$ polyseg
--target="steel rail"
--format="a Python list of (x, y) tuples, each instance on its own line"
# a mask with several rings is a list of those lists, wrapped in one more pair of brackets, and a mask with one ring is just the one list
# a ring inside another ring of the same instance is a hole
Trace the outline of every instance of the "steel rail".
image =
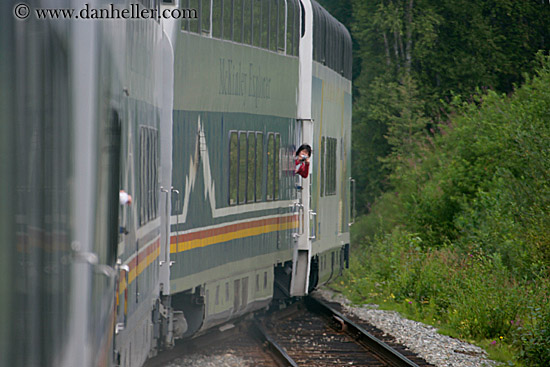
[(360, 344), (370, 349), (381, 358), (394, 367), (419, 367), (417, 364), (411, 361), (397, 351), (369, 333), (364, 329), (350, 320), (345, 316), (320, 300), (311, 296), (307, 296), (304, 301), (309, 311), (320, 314), (332, 319), (341, 324), (341, 330), (349, 335), (353, 338)]
[(285, 349), (275, 342), (273, 338), (268, 334), (264, 328), (259, 322), (255, 321), (253, 324), (255, 329), (256, 334), (261, 338), (275, 358), (276, 362), (282, 367), (299, 367), (293, 359), (286, 353)]

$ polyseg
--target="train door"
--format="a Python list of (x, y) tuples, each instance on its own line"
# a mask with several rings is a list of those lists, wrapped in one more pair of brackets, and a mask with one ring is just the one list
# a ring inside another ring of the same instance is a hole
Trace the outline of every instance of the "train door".
[[(295, 212), (298, 217), (298, 227), (294, 237), (293, 268), (290, 290), (290, 296), (303, 296), (307, 294), (312, 244), (313, 237), (311, 232), (310, 225), (311, 216), (315, 214), (311, 210), (311, 191), (313, 152), (312, 153), (310, 168), (310, 172), (308, 178), (303, 178), (297, 175), (296, 182), (296, 188), (297, 192), (296, 199), (293, 204)], [(296, 145), (297, 147), (304, 143), (312, 145), (313, 141), (313, 121), (309, 120), (298, 120), (297, 137)]]
[(119, 114), (115, 108), (110, 110), (100, 111), (98, 138), (98, 161), (96, 183), (97, 191), (96, 195), (94, 245), (93, 253), (97, 256), (96, 270), (93, 274), (92, 281), (92, 311), (90, 317), (95, 345), (101, 352), (93, 356), (95, 360), (94, 365), (101, 366), (105, 365), (113, 354), (114, 344), (111, 334), (113, 323), (116, 319), (117, 286), (118, 282), (116, 267), (117, 248), (119, 232), (119, 207), (121, 139), (121, 122)]

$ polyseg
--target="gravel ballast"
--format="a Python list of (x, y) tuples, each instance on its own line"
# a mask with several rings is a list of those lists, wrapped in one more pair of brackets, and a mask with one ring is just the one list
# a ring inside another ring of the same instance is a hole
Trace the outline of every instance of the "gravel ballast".
[(396, 342), (402, 344), (428, 362), (438, 367), (469, 367), (498, 366), (496, 362), (488, 359), (487, 354), (483, 349), (451, 337), (439, 334), (434, 327), (404, 318), (394, 311), (386, 311), (377, 309), (377, 305), (370, 305), (352, 306), (350, 301), (341, 295), (325, 289), (315, 291), (315, 295), (328, 301), (340, 303), (346, 311), (371, 324), (394, 338)]

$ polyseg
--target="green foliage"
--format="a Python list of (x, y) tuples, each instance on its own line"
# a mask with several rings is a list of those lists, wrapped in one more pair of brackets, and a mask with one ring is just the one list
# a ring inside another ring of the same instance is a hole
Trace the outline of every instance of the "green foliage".
[(527, 365), (546, 366), (549, 347), (548, 330), (550, 314), (548, 307), (540, 306), (548, 304), (550, 280), (544, 278), (534, 281), (517, 280), (511, 277), (498, 255), (491, 256), (480, 252), (465, 254), (450, 248), (434, 250), (422, 250), (421, 239), (417, 236), (396, 228), (392, 233), (364, 245), (352, 262), (350, 271), (346, 273), (340, 288), (350, 300), (356, 303), (379, 303), (383, 308), (396, 309), (410, 317), (443, 328), (452, 336), (468, 340), (474, 340), (488, 349), (492, 356), (502, 361), (523, 360)]
[[(428, 122), (424, 115), (422, 103), (418, 98), (418, 92), (413, 79), (409, 76), (405, 75), (400, 84), (387, 84), (382, 86), (395, 94), (391, 100), (393, 111), (388, 111), (377, 116), (379, 120), (386, 119), (387, 130), (386, 139), (391, 148), (391, 153), (386, 157), (380, 160), (388, 165), (393, 179), (398, 181), (401, 177), (401, 171), (417, 164), (421, 157), (422, 150), (419, 148), (424, 144), (424, 140), (427, 135), (425, 128)], [(381, 105), (377, 105), (372, 109), (374, 110)]]
[(525, 313), (526, 307), (532, 294), (532, 289), (509, 278), (509, 274), (498, 256), (493, 257), (476, 255), (469, 261), (465, 262), (466, 269), (462, 271), (463, 278), (457, 280), (457, 286), (449, 308), (448, 322), (450, 326), (459, 331), (462, 337), (478, 339), (487, 338), (496, 339), (510, 337), (515, 320)]
[[(384, 108), (388, 105), (388, 99), (385, 93), (388, 90), (384, 88), (376, 88), (372, 94), (360, 98), (366, 102), (362, 104), (356, 103), (353, 108), (352, 140), (353, 162), (353, 173), (357, 181), (358, 208), (359, 212), (363, 213), (368, 211), (367, 205), (383, 192), (387, 187), (387, 182), (385, 182), (385, 178), (389, 173), (379, 160), (379, 156), (386, 156), (390, 151), (390, 147), (385, 138), (387, 130), (387, 121), (373, 114), (381, 113), (377, 109), (369, 110), (361, 106), (371, 105), (375, 104)], [(367, 98), (372, 99), (367, 102)]]
[(550, 365), (550, 305), (547, 298), (544, 306), (531, 307), (529, 316), (530, 316), (531, 325), (524, 327), (520, 327), (520, 336), (519, 340), (522, 348), (521, 358), (526, 361), (528, 361), (530, 366), (535, 367), (545, 367)]
[[(410, 123), (437, 133), (438, 127), (446, 122), (447, 103), (456, 95), (462, 95), (466, 101), (473, 102), (480, 91), (491, 89), (499, 93), (508, 93), (525, 80), (523, 73), (532, 71), (536, 65), (535, 53), (540, 49), (548, 51), (550, 35), (550, 7), (547, 3), (535, 1), (493, 0), (481, 2), (472, 0), (349, 0), (339, 8), (334, 0), (324, 0), (323, 4), (334, 10), (351, 30), (354, 41), (354, 114), (353, 121), (354, 175), (358, 177), (358, 206), (361, 212), (367, 213), (375, 199), (394, 185), (388, 177), (395, 172), (380, 162), (379, 158), (385, 159), (398, 148), (409, 154), (418, 153), (407, 142), (401, 147), (389, 141), (401, 137), (392, 133), (392, 123), (411, 114)], [(414, 103), (407, 105), (399, 88), (407, 90), (407, 96)], [(405, 161), (411, 157), (401, 156)]]
[[(405, 138), (407, 127), (424, 118), (412, 102), (401, 110), (418, 111), (408, 122), (386, 115), (391, 150), (383, 161), (388, 168), (392, 190), (381, 195), (366, 217), (359, 220), (360, 229), (352, 229), (353, 240), (361, 242), (363, 256), (349, 275), (349, 283), (354, 289), (346, 289), (352, 298), (359, 301), (393, 302), (412, 314), (447, 326), (458, 337), (490, 342), (489, 347), (497, 349), (500, 344), (512, 346), (527, 365), (548, 365), (548, 356), (541, 350), (550, 350), (548, 297), (550, 260), (550, 119), (550, 58), (539, 56), (540, 67), (534, 77), (525, 77), (526, 83), (510, 97), (490, 91), (483, 94), (480, 90), (470, 104), (456, 97), (453, 102), (454, 113), (440, 133), (430, 137), (418, 129), (416, 137), (407, 142)], [(398, 84), (392, 92), (398, 102), (404, 86)], [(392, 108), (400, 109), (397, 101)]]
[(550, 189), (548, 182), (550, 171), (550, 124), (550, 93), (546, 85), (550, 82), (550, 69), (547, 64), (540, 71), (538, 76), (532, 79), (510, 99), (492, 92), (480, 96), (481, 107), (471, 104), (462, 105), (445, 134), (434, 138), (432, 145), (419, 152), (409, 155), (409, 161), (417, 164), (400, 166), (401, 171), (394, 170), (391, 176), (401, 204), (397, 220), (410, 232), (418, 233), (428, 247), (439, 247), (451, 242), (466, 251), (472, 248), (482, 248), (490, 253), (498, 252), (509, 270), (518, 269), (531, 273), (534, 269), (528, 268), (528, 264), (538, 263), (537, 268), (550, 260), (550, 239), (547, 235), (550, 231)]
[[(340, 17), (351, 28), (355, 49), (354, 73), (353, 158), (354, 175), (358, 180), (358, 210), (368, 216), (359, 220), (352, 232), (353, 243), (361, 243), (362, 255), (353, 265), (345, 290), (353, 300), (395, 304), (405, 312), (449, 328), (457, 336), (474, 339), (507, 356), (506, 345), (516, 349), (526, 365), (548, 365), (548, 355), (539, 351), (550, 351), (548, 293), (550, 259), (550, 60), (536, 52), (550, 50), (550, 5), (542, 1), (491, 0), (482, 2), (471, 0), (349, 0), (352, 6), (352, 16), (342, 10)], [(535, 69), (537, 76), (528, 77)], [(335, 0), (323, 0), (333, 5)]]

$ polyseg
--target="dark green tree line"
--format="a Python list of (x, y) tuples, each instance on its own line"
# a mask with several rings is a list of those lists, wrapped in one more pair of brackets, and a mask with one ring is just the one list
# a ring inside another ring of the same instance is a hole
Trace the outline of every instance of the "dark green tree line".
[[(383, 192), (393, 187), (390, 177), (404, 160), (414, 165), (414, 158), (402, 156), (412, 152), (406, 147), (414, 147), (438, 131), (438, 125), (447, 120), (448, 103), (456, 94), (469, 101), (479, 91), (490, 89), (498, 92), (509, 93), (524, 80), (523, 73), (532, 72), (536, 51), (550, 49), (550, 4), (543, 0), (482, 0), (322, 0), (322, 4), (350, 29), (354, 40), (354, 125), (353, 129), (354, 175), (358, 177), (359, 209), (366, 213), (370, 204)], [(406, 131), (413, 133), (418, 144), (411, 145), (411, 136), (407, 136)]]

